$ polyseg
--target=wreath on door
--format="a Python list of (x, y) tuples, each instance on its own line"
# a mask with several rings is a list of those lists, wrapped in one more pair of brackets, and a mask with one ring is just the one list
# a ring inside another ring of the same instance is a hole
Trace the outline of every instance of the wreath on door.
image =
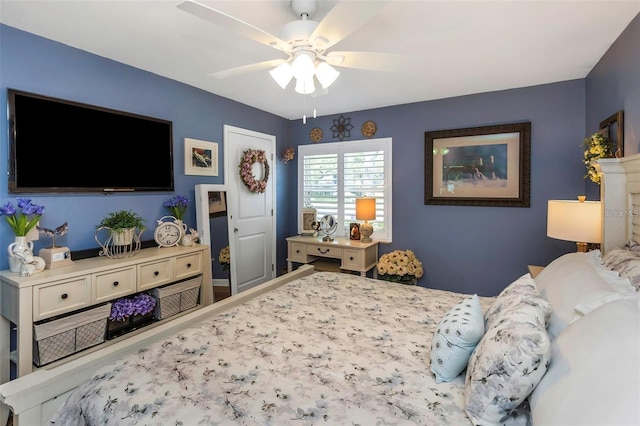
[[(239, 174), (245, 186), (253, 193), (263, 193), (266, 189), (270, 168), (264, 151), (260, 150), (249, 149), (244, 151), (239, 166)], [(264, 173), (262, 179), (257, 179), (253, 172), (253, 166), (255, 163), (259, 163), (263, 164)]]

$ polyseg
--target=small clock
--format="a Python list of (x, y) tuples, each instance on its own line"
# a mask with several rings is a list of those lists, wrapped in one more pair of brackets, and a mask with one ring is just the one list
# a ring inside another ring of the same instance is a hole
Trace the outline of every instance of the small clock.
[(154, 239), (159, 246), (160, 247), (169, 247), (178, 245), (183, 235), (183, 227), (178, 223), (176, 218), (172, 216), (165, 216), (157, 220), (157, 225), (154, 234)]

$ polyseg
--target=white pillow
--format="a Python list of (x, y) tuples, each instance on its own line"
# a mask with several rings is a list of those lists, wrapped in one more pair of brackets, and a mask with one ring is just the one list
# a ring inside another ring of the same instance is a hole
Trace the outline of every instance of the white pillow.
[(538, 425), (640, 425), (640, 308), (638, 300), (616, 300), (598, 308), (566, 328), (552, 344), (552, 362), (547, 372), (531, 395), (530, 402), (533, 424)]
[(484, 333), (484, 325), (483, 312), (478, 295), (474, 295), (457, 304), (446, 313), (439, 322), (432, 340), (432, 345), (430, 357), (431, 363), (430, 369), (435, 375), (436, 383), (448, 382), (455, 379), (466, 368), (469, 357)]
[(469, 359), (464, 390), (465, 409), (473, 425), (494, 425), (503, 424), (514, 415), (521, 403), (528, 397), (545, 373), (551, 357), (551, 343), (545, 328), (545, 317), (550, 307), (543, 307), (549, 304), (540, 298), (540, 304), (531, 304), (526, 300), (501, 311), (490, 329), (488, 329)]
[(586, 253), (569, 253), (554, 260), (537, 275), (534, 281), (540, 293), (553, 307), (548, 328), (548, 333), (552, 340), (569, 324), (589, 312), (604, 304), (615, 300), (638, 297), (638, 294), (630, 284), (614, 277), (612, 272), (603, 267), (600, 262), (600, 251), (595, 251)]

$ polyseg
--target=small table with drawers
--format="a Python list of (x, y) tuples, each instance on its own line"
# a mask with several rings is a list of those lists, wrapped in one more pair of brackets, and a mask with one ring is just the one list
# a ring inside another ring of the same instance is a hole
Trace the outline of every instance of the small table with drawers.
[(323, 241), (323, 237), (303, 236), (293, 236), (287, 238), (288, 254), (287, 260), (288, 272), (293, 271), (293, 262), (305, 264), (312, 263), (322, 258), (329, 258), (338, 259), (342, 270), (359, 272), (361, 276), (366, 276), (368, 271), (373, 269), (373, 278), (377, 278), (377, 270), (375, 269), (378, 259), (378, 241), (374, 241), (367, 243), (347, 238), (336, 238), (332, 241)]

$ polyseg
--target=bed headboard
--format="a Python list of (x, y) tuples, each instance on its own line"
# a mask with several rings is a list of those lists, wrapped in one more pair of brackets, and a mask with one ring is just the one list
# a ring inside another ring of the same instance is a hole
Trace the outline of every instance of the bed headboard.
[(600, 197), (603, 211), (603, 222), (601, 251), (604, 253), (616, 247), (621, 247), (630, 240), (640, 243), (640, 153), (629, 157), (605, 159), (598, 160), (596, 167), (601, 175)]

